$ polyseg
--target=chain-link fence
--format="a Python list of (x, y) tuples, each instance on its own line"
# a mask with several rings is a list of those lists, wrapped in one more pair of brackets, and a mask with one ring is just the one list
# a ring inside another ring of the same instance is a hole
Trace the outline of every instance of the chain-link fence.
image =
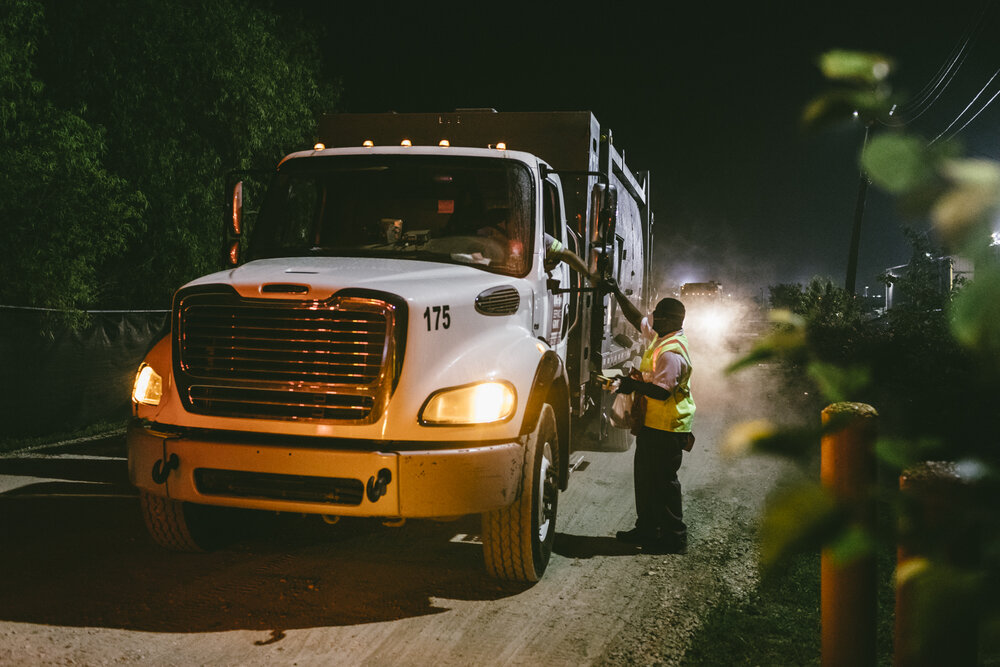
[(124, 419), (129, 414), (131, 384), (138, 365), (167, 322), (167, 311), (92, 311), (87, 313), (87, 326), (74, 330), (68, 326), (51, 326), (53, 311), (0, 306), (0, 392), (0, 428), (6, 437), (33, 436), (61, 432), (102, 421)]

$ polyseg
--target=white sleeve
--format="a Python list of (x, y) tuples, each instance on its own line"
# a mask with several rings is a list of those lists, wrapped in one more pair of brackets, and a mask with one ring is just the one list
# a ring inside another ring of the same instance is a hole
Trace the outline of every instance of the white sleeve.
[(649, 316), (644, 316), (641, 321), (641, 335), (644, 345), (647, 346), (655, 340), (658, 336), (649, 323)]
[(672, 392), (675, 388), (682, 373), (685, 369), (686, 363), (683, 357), (678, 353), (667, 351), (660, 354), (657, 359), (655, 368), (649, 381), (667, 390)]

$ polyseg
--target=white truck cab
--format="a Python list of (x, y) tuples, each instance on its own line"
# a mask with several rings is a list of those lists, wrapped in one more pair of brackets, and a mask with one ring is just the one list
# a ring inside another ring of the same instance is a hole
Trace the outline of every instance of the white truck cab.
[[(493, 576), (533, 582), (542, 575), (552, 550), (559, 492), (568, 482), (573, 425), (587, 412), (590, 376), (581, 378), (579, 348), (592, 349), (591, 320), (611, 334), (609, 317), (590, 315), (587, 304), (604, 303), (567, 264), (546, 261), (553, 239), (566, 248), (581, 248), (599, 233), (596, 205), (591, 230), (574, 231), (567, 223), (562, 182), (552, 165), (535, 154), (493, 146), (416, 145), (403, 141), (388, 145), (326, 147), (290, 154), (279, 163), (248, 240), (244, 240), (241, 189), (236, 187), (227, 227), (232, 247), (230, 268), (189, 282), (174, 295), (169, 334), (153, 346), (137, 374), (128, 442), (130, 479), (138, 487), (150, 536), (168, 549), (199, 550), (205, 545), (204, 522), (191, 518), (208, 505), (335, 516), (369, 516), (392, 520), (482, 514), (485, 563)], [(608, 271), (608, 257), (585, 251), (594, 271)]]

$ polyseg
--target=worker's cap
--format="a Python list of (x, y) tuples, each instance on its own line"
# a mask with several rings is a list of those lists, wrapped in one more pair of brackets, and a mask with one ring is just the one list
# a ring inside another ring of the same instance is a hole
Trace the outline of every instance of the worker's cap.
[(654, 317), (658, 318), (673, 319), (679, 319), (683, 321), (686, 312), (683, 303), (676, 299), (667, 297), (658, 302), (653, 313)]

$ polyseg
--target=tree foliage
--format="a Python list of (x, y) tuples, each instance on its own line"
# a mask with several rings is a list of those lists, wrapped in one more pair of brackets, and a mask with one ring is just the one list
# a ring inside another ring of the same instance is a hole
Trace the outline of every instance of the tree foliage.
[[(961, 471), (971, 488), (964, 501), (950, 506), (949, 525), (975, 526), (981, 538), (981, 551), (958, 562), (949, 556), (951, 537), (937, 534), (938, 549), (919, 562), (919, 572), (901, 572), (899, 581), (911, 580), (919, 624), (929, 626), (949, 621), (939, 610), (951, 607), (980, 610), (989, 628), (1000, 628), (1000, 606), (996, 605), (1000, 566), (1000, 527), (992, 510), (1000, 495), (1000, 449), (996, 427), (996, 401), (1000, 393), (1000, 271), (996, 250), (989, 243), (991, 225), (1000, 206), (1000, 163), (962, 158), (955, 145), (937, 146), (904, 132), (890, 132), (871, 140), (860, 162), (874, 183), (895, 194), (904, 209), (930, 220), (936, 241), (926, 234), (907, 231), (913, 251), (906, 271), (883, 278), (903, 298), (884, 317), (868, 318), (851, 306), (854, 296), (816, 280), (798, 293), (788, 285), (772, 290), (772, 303), (790, 309), (776, 312), (776, 329), (747, 358), (781, 358), (792, 371), (810, 377), (826, 401), (859, 401), (878, 408), (881, 434), (875, 450), (885, 470), (900, 472), (927, 461), (945, 462), (943, 469)], [(848, 557), (863, 553), (878, 539), (894, 542), (897, 533), (870, 535), (851, 519), (858, 509), (840, 505), (817, 484), (806, 484), (770, 507), (763, 551), (772, 565), (783, 561), (790, 551), (822, 545)], [(860, 76), (872, 66), (891, 62), (873, 55), (834, 52), (824, 59), (826, 73), (838, 81), (850, 82), (811, 102), (804, 113), (808, 122), (824, 122), (845, 111), (844, 100), (863, 98), (867, 105), (860, 110), (867, 123), (888, 112), (890, 98), (885, 76)], [(795, 432), (758, 421), (753, 429), (742, 429), (743, 442), (730, 445), (735, 449), (754, 448), (794, 455), (805, 462), (819, 442), (819, 431)], [(934, 541), (920, 511), (897, 498), (894, 503), (905, 540), (915, 535)], [(975, 279), (953, 291), (942, 273), (951, 270), (941, 257), (954, 254), (967, 258), (975, 265)]]
[(5, 248), (0, 268), (0, 303), (72, 311), (96, 303), (100, 297), (99, 266), (110, 258), (121, 254), (142, 233), (147, 201), (131, 182), (106, 167), (106, 134), (101, 127), (89, 124), (79, 113), (55, 105), (47, 94), (47, 88), (37, 76), (35, 63), (39, 41), (45, 38), (42, 6), (27, 0), (4, 0), (0, 17), (0, 57), (4, 66), (0, 72), (0, 164), (3, 170), (0, 187), (0, 247)]
[(772, 309), (781, 309), (796, 312), (801, 312), (801, 308), (803, 297), (803, 286), (799, 283), (782, 283), (775, 285), (769, 286), (769, 304)]
[(333, 108), (338, 88), (319, 70), (318, 37), (301, 16), (268, 2), (108, 0), (78, 4), (3, 0), (3, 118), (5, 175), (0, 203), (5, 220), (0, 241), (14, 259), (3, 263), (3, 302), (19, 305), (61, 307), (164, 307), (179, 284), (219, 267), (224, 175), (231, 169), (271, 168), (282, 154), (312, 143), (316, 113)]

